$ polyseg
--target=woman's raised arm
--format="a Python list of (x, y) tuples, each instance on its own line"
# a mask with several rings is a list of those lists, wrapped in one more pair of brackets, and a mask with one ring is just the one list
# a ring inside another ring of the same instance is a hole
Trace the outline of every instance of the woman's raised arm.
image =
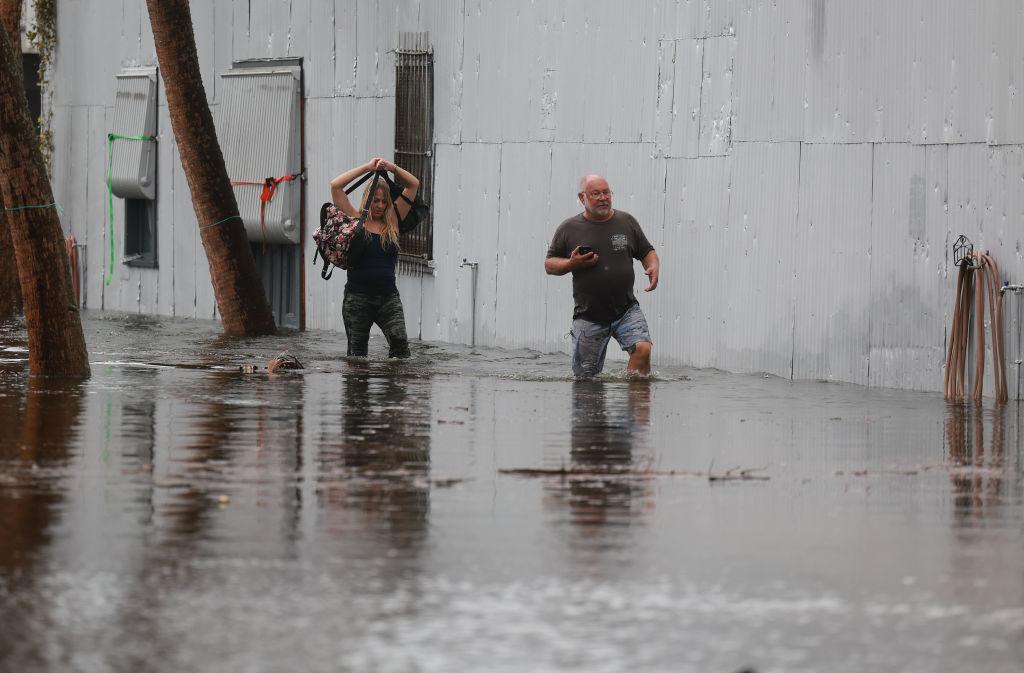
[(354, 167), (332, 179), (330, 183), (332, 201), (334, 205), (347, 215), (354, 217), (359, 217), (359, 212), (352, 204), (345, 192), (345, 188), (354, 180), (364, 174), (374, 169), (375, 164), (379, 159), (373, 159), (363, 164)]

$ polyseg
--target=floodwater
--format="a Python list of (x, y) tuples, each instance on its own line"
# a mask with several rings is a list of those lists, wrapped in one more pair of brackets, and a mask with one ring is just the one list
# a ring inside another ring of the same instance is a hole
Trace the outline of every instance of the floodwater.
[[(85, 328), (94, 375), (86, 382), (28, 380), (24, 330), (15, 322), (0, 331), (0, 671), (52, 671), (667, 672), (1024, 671), (1024, 508), (1020, 406), (946, 405), (940, 395), (662, 367), (653, 381), (571, 381), (566, 356), (417, 343), (408, 362), (387, 362), (382, 338), (371, 341), (371, 360), (345, 361), (343, 336), (319, 331), (257, 340), (226, 340), (215, 323), (87, 314)], [(238, 371), (288, 349), (307, 369), (281, 375)]]

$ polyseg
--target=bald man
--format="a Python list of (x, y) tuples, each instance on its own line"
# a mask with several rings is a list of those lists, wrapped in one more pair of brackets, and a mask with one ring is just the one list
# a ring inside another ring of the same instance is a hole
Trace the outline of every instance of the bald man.
[(646, 293), (657, 288), (660, 262), (657, 253), (647, 239), (636, 219), (627, 213), (612, 209), (612, 192), (606, 180), (598, 175), (588, 175), (581, 179), (578, 196), (585, 211), (565, 220), (557, 229), (547, 252), (545, 271), (551, 275), (573, 274), (574, 313), (571, 333), (573, 346), (572, 365), (574, 375), (581, 378), (594, 377), (603, 370), (607, 347), (612, 336), (629, 356), (627, 374), (649, 375), (652, 343), (646, 319), (633, 292), (634, 276), (633, 259), (640, 260), (649, 281)]

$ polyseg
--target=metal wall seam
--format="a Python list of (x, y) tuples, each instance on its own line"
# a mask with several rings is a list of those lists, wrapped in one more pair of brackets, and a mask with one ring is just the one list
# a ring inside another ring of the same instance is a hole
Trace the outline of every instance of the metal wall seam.
[(798, 263), (794, 266), (795, 330), (795, 348), (794, 377), (868, 383), (868, 297), (859, 290), (870, 273), (869, 260), (872, 148), (870, 144), (821, 144), (803, 146), (800, 175), (800, 210), (795, 246)]

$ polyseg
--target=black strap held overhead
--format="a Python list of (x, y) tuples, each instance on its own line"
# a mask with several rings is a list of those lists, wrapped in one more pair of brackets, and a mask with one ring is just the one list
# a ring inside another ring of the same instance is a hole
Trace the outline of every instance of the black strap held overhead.
[[(385, 179), (387, 179), (385, 174), (381, 171), (376, 171), (372, 173), (373, 177), (369, 191), (369, 197), (367, 197), (364, 207), (360, 213), (360, 217), (358, 222), (359, 226), (363, 225), (369, 213), (370, 206), (381, 175), (385, 175)], [(365, 181), (370, 174), (366, 175), (357, 184)]]

